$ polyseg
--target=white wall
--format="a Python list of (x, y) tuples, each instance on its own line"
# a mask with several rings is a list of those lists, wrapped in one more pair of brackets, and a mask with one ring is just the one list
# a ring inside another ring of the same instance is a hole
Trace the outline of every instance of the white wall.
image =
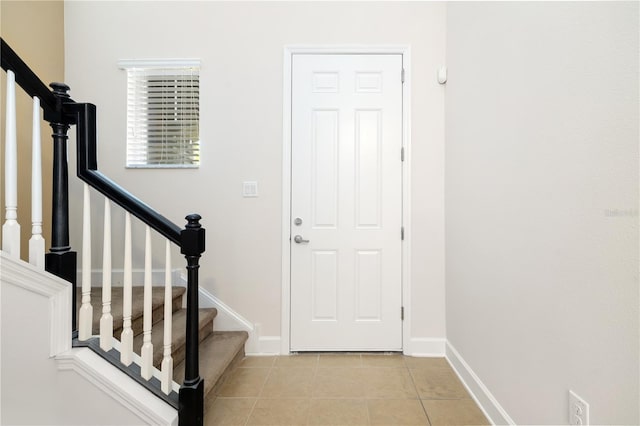
[[(93, 425), (100, 424), (127, 425), (160, 424), (157, 419), (170, 418), (161, 424), (171, 424), (171, 419), (176, 416), (176, 410), (157, 398), (88, 349), (71, 350), (71, 292), (67, 283), (55, 277), (50, 276), (23, 262), (10, 259), (3, 252), (0, 258), (0, 281), (2, 294), (0, 310), (1, 324), (1, 354), (0, 371), (2, 376), (0, 404), (2, 408), (1, 425)], [(103, 370), (101, 374), (79, 374), (77, 370), (88, 370), (87, 364), (74, 359), (78, 354)], [(61, 361), (58, 356), (65, 356), (67, 368), (61, 368)], [(153, 414), (140, 415), (146, 411)]]
[(638, 174), (638, 89), (638, 3), (479, 3), (449, 3), (447, 11), (447, 59), (450, 74), (446, 90), (446, 299), (447, 338), (517, 424), (560, 424), (568, 422), (567, 389), (572, 389), (591, 404), (591, 424), (640, 424), (639, 409)]
[[(67, 2), (65, 6), (66, 76), (73, 99), (93, 102), (98, 106), (99, 168), (180, 225), (186, 212), (200, 212), (207, 231), (207, 249), (202, 262), (201, 285), (251, 322), (260, 324), (263, 336), (280, 336), (281, 270), (283, 54), (286, 44), (409, 44), (412, 50), (412, 76), (413, 219), (412, 310), (413, 337), (444, 338), (444, 93), (435, 80), (435, 71), (444, 61), (445, 5), (440, 3), (244, 2)], [(201, 114), (202, 164), (199, 170), (125, 170), (126, 76), (116, 65), (121, 58), (201, 58)], [(240, 197), (243, 180), (258, 180), (261, 197), (252, 200)], [(80, 187), (73, 185), (72, 203), (79, 205)], [(95, 260), (100, 258), (101, 248), (94, 248)], [(79, 248), (79, 235), (74, 236), (74, 245)], [(79, 209), (74, 208), (74, 218), (80, 219)]]

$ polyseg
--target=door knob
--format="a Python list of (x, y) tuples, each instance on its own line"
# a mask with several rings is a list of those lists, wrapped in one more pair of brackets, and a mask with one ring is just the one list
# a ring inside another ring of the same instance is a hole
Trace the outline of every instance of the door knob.
[(299, 244), (302, 243), (308, 243), (309, 241), (310, 240), (305, 240), (301, 235), (297, 235), (294, 237), (294, 241)]

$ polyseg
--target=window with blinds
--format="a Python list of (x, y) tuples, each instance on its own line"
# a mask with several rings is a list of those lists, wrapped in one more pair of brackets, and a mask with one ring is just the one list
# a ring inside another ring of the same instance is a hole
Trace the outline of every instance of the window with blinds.
[(131, 61), (127, 64), (121, 64), (127, 71), (127, 167), (134, 168), (198, 168), (200, 163), (199, 112), (199, 66), (192, 64), (147, 63)]

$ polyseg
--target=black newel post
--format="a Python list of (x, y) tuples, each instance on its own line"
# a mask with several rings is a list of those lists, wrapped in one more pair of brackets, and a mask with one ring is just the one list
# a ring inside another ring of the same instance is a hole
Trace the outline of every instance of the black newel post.
[(199, 259), (205, 248), (205, 230), (199, 222), (202, 216), (196, 214), (186, 216), (188, 222), (185, 228), (181, 233), (181, 253), (185, 255), (187, 262), (187, 275), (188, 279), (187, 290), (186, 352), (185, 361), (185, 379), (179, 393), (179, 426), (203, 426), (203, 418), (204, 381), (199, 375), (199, 356), (198, 352), (199, 340), (198, 272), (199, 268)]
[(69, 87), (61, 83), (52, 83), (51, 86), (57, 99), (60, 113), (57, 122), (52, 121), (50, 124), (53, 130), (53, 151), (52, 232), (50, 252), (45, 255), (45, 270), (71, 283), (72, 287), (72, 329), (75, 338), (77, 331), (76, 308), (76, 271), (77, 259), (76, 252), (72, 251), (69, 242), (69, 205), (68, 182), (67, 147), (69, 124), (65, 122), (62, 112), (62, 105), (69, 97)]

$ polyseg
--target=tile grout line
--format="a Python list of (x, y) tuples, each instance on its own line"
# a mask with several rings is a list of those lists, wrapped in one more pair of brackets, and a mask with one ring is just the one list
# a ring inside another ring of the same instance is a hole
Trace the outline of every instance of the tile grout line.
[(259, 398), (255, 398), (254, 402), (250, 410), (244, 423), (244, 426), (248, 425), (248, 423), (254, 410), (256, 405), (257, 405), (258, 399)]
[(313, 392), (316, 379), (319, 367), (320, 360), (320, 356), (318, 353), (315, 365), (313, 369), (313, 376), (311, 382), (311, 387), (308, 400), (309, 402), (308, 406), (308, 410), (306, 418), (306, 425), (309, 425), (311, 418), (310, 420), (311, 414), (311, 402), (313, 399)]
[[(395, 397), (387, 395), (375, 398), (369, 396), (365, 388), (364, 393), (360, 393), (358, 397), (349, 396), (339, 397), (322, 397), (314, 394), (321, 368), (328, 370), (360, 370), (364, 369), (377, 370), (395, 370), (399, 372), (403, 369), (409, 377), (415, 398), (419, 399), (426, 421), (426, 426), (432, 426), (432, 422), (425, 403), (431, 400), (444, 400), (457, 401), (471, 399), (467, 397), (429, 398), (422, 400), (417, 382), (422, 375), (422, 365), (413, 365), (404, 360), (400, 368), (396, 365), (388, 366), (385, 362), (380, 365), (365, 365), (364, 354), (359, 354), (354, 358), (358, 359), (357, 365), (349, 365), (345, 366), (338, 362), (336, 366), (327, 366), (321, 367), (322, 363), (321, 354), (316, 354), (311, 364), (307, 364), (312, 370), (312, 374), (306, 377), (311, 377), (311, 389), (308, 397), (286, 397), (275, 397), (271, 399), (289, 399), (306, 400), (307, 405), (306, 413), (302, 419), (303, 424), (311, 424), (314, 420), (312, 406), (313, 402), (319, 400), (361, 400), (366, 410), (366, 422), (371, 425), (372, 415), (370, 401), (378, 400), (411, 399), (406, 397)], [(306, 365), (296, 366), (294, 361), (293, 366), (278, 366), (276, 357), (266, 369), (268, 371), (258, 391), (254, 403), (248, 406), (246, 421), (242, 424), (246, 425), (252, 424), (250, 420), (256, 408), (259, 399), (265, 399), (266, 384), (280, 370), (291, 372)], [(414, 372), (421, 372), (415, 375)]]
[(421, 405), (425, 414), (429, 426), (433, 426), (430, 418), (425, 406), (424, 405), (424, 401), (421, 399), (419, 399)]
[(419, 391), (415, 382), (415, 379), (409, 366), (406, 366), (407, 369), (415, 390), (416, 390), (416, 395), (425, 415), (426, 418), (429, 426), (433, 426), (432, 425), (430, 418), (423, 401), (420, 395)]
[[(363, 395), (363, 400), (365, 405), (367, 416), (367, 424), (370, 425), (372, 424), (371, 420), (371, 416), (369, 400), (367, 397), (367, 395)], [(365, 368), (364, 361), (363, 357), (362, 359), (362, 354), (360, 354), (360, 368)]]
[(275, 364), (275, 357), (274, 359), (270, 367), (269, 366), (269, 371), (256, 397), (253, 405), (249, 411), (249, 414), (245, 422), (245, 426), (249, 424), (248, 423), (251, 418), (251, 417), (266, 385), (266, 383), (271, 375)]
[[(372, 419), (371, 412), (370, 408), (371, 406), (369, 402), (370, 401), (365, 395), (365, 399), (364, 400), (366, 408), (367, 414), (367, 420), (369, 425), (373, 424), (372, 423)], [(361, 357), (361, 364), (363, 368), (364, 366), (364, 361), (362, 358), (362, 354)]]

